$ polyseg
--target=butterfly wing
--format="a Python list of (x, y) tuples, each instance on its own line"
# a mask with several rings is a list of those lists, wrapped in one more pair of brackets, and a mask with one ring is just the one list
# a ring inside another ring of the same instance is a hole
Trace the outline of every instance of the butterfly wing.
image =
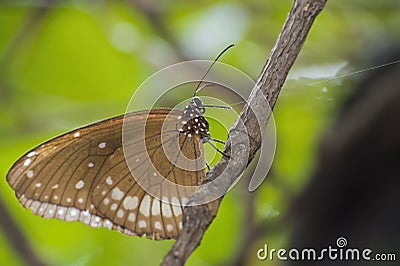
[[(149, 112), (142, 111), (101, 121), (75, 130), (55, 138), (33, 149), (20, 158), (12, 167), (7, 175), (7, 180), (24, 208), (30, 208), (34, 214), (47, 218), (56, 218), (68, 221), (80, 221), (93, 227), (107, 227), (131, 235), (144, 235), (156, 239), (176, 238), (181, 230), (183, 205), (189, 195), (172, 184), (193, 187), (202, 182), (205, 175), (205, 163), (200, 136), (190, 138), (179, 133), (181, 112), (167, 109), (156, 109)], [(196, 162), (196, 169), (188, 170), (176, 166), (174, 161), (166, 155), (163, 145), (172, 145), (176, 141), (183, 152), (174, 157), (177, 162), (181, 157), (200, 158), (200, 163)], [(130, 152), (126, 160), (122, 140), (122, 131), (124, 119), (134, 126), (123, 133), (127, 136), (124, 141)], [(145, 126), (145, 130), (135, 127), (136, 124)], [(161, 135), (165, 130), (166, 134)]]

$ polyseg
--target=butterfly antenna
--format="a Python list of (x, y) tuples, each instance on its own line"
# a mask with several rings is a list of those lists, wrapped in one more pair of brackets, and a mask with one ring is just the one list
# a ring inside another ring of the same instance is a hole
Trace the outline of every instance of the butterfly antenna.
[(225, 48), (216, 58), (210, 66), (204, 75), (199, 82), (193, 95), (193, 97), (196, 96), (197, 93), (204, 88), (211, 85), (206, 85), (208, 84), (201, 86), (201, 85), (207, 75), (213, 66), (224, 53), (229, 49), (235, 45), (233, 44), (231, 44)]

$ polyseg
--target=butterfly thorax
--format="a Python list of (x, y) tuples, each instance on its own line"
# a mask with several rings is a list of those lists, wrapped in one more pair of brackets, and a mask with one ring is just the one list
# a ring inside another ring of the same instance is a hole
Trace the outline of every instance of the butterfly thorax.
[(183, 134), (189, 137), (195, 136), (199, 136), (203, 141), (207, 141), (210, 137), (209, 130), (209, 125), (207, 121), (203, 115), (205, 111), (203, 104), (198, 97), (193, 97), (189, 104), (185, 108), (182, 113), (182, 116), (179, 116), (179, 119), (182, 120), (182, 125), (179, 131)]

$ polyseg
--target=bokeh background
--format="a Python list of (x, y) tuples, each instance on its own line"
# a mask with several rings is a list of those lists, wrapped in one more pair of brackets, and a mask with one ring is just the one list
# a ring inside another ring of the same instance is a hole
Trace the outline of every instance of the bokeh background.
[[(85, 124), (123, 113), (134, 90), (149, 76), (165, 66), (191, 59), (213, 59), (227, 44), (236, 43), (235, 47), (225, 54), (220, 61), (235, 66), (256, 80), (291, 8), (292, 1), (158, 1), (148, 2), (143, 0), (97, 1), (3, 1), (0, 5), (0, 198), (5, 205), (37, 254), (49, 265), (158, 265), (174, 241), (154, 241), (143, 238), (131, 237), (105, 229), (95, 229), (76, 222), (72, 223), (56, 220), (48, 220), (35, 216), (20, 206), (5, 179), (7, 171), (18, 158), (31, 148), (52, 137)], [(205, 235), (201, 244), (188, 261), (188, 265), (226, 265), (238, 261), (238, 257), (248, 265), (277, 265), (278, 261), (259, 261), (255, 254), (265, 243), (274, 248), (286, 247), (291, 240), (291, 226), (277, 226), (290, 209), (290, 204), (302, 191), (310, 177), (318, 158), (317, 150), (321, 138), (329, 129), (340, 106), (353, 89), (353, 84), (369, 71), (358, 74), (348, 74), (375, 66), (372, 59), (375, 52), (400, 40), (400, 3), (395, 0), (368, 1), (358, 0), (329, 0), (325, 9), (316, 21), (282, 91), (274, 110), (278, 138), (276, 156), (269, 176), (254, 194), (247, 191), (248, 181), (239, 183), (225, 198), (216, 218)], [(23, 265), (24, 263), (12, 247), (0, 228), (0, 265)], [(212, 131), (213, 137), (226, 139), (226, 132), (216, 126)]]

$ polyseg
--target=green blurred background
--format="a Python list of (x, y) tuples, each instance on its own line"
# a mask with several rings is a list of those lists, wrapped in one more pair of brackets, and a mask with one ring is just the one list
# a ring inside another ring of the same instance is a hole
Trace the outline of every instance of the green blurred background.
[[(51, 137), (85, 124), (123, 113), (133, 92), (146, 78), (163, 67), (189, 59), (213, 59), (227, 44), (236, 43), (235, 47), (225, 54), (221, 61), (232, 65), (256, 79), (278, 35), (292, 4), (290, 0), (280, 1), (251, 0), (247, 1), (106, 1), (2, 1), (0, 6), (0, 197), (38, 255), (50, 265), (158, 265), (174, 241), (153, 241), (143, 238), (131, 237), (105, 229), (95, 229), (76, 222), (72, 223), (56, 220), (48, 220), (35, 216), (20, 206), (5, 179), (8, 168), (26, 151)], [(337, 109), (351, 90), (353, 81), (361, 75), (341, 76), (362, 69), (373, 67), (366, 58), (376, 49), (400, 40), (400, 3), (395, 0), (368, 1), (358, 0), (328, 1), (326, 8), (316, 21), (279, 98), (274, 112), (278, 138), (276, 155), (271, 174), (261, 187), (250, 196), (246, 189), (247, 183), (241, 182), (226, 196), (215, 220), (205, 235), (200, 246), (189, 259), (188, 265), (215, 265), (228, 264), (245, 248), (247, 265), (279, 264), (275, 262), (258, 261), (256, 251), (266, 243), (276, 248), (285, 247), (290, 237), (291, 228), (281, 228), (261, 233), (249, 246), (243, 247), (242, 242), (250, 221), (268, 227), (277, 223), (286, 212), (290, 203), (306, 184), (315, 163), (319, 141), (330, 125)], [(19, 265), (23, 264), (2, 233), (0, 227), (0, 265)], [(227, 133), (215, 127), (211, 135), (223, 140)], [(255, 214), (249, 216), (249, 208)]]

